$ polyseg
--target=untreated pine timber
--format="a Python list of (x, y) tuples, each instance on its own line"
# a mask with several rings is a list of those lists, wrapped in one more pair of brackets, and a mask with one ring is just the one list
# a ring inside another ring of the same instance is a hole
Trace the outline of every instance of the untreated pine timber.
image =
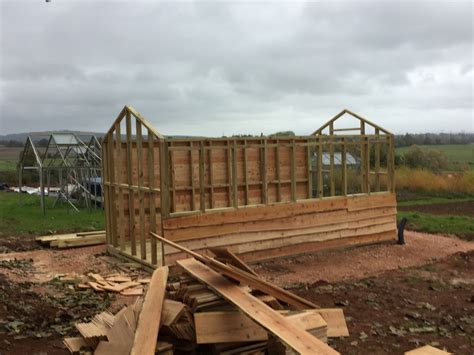
[[(139, 228), (140, 234), (140, 255), (141, 259), (146, 259), (147, 255), (146, 248), (145, 221), (145, 215), (144, 192), (140, 190), (139, 193), (139, 220), (140, 224)], [(140, 121), (136, 119), (136, 130), (137, 152), (137, 159), (138, 181), (138, 186), (140, 187), (144, 186), (143, 158), (142, 151), (142, 125)]]
[[(118, 191), (118, 204), (119, 204), (118, 208), (119, 222), (118, 226), (119, 230), (119, 239), (120, 249), (124, 251), (125, 247), (124, 221), (125, 221), (124, 215), (124, 211), (123, 190), (119, 186)], [(117, 122), (115, 126), (116, 142), (115, 152), (116, 162), (115, 167), (116, 171), (115, 175), (118, 181), (120, 181), (122, 177), (121, 171), (122, 173), (121, 155), (122, 151), (121, 142), (121, 135), (120, 122)]]
[(338, 352), (331, 348), (326, 344), (321, 341), (292, 323), (282, 315), (275, 311), (258, 299), (226, 279), (221, 275), (198, 261), (193, 259), (179, 260), (178, 264), (189, 273), (207, 285), (237, 307), (244, 313), (272, 334), (277, 337), (294, 350), (302, 354), (318, 353), (321, 354), (338, 354)]
[(127, 151), (127, 170), (128, 192), (128, 208), (130, 212), (129, 215), (129, 232), (131, 247), (131, 253), (134, 257), (136, 254), (136, 247), (135, 224), (135, 217), (134, 196), (135, 194), (131, 187), (133, 185), (132, 168), (132, 137), (131, 118), (131, 114), (127, 110), (126, 119), (126, 129)]
[[(152, 131), (148, 130), (148, 148), (147, 153), (148, 179), (150, 187), (153, 189), (155, 185), (155, 177), (154, 168), (155, 164), (154, 151), (154, 137)], [(151, 232), (157, 232), (156, 223), (156, 194), (152, 192), (149, 195), (149, 207), (150, 229)], [(153, 265), (157, 265), (157, 242), (155, 238), (151, 238), (151, 261)]]
[(161, 317), (168, 275), (168, 267), (164, 266), (159, 268), (154, 271), (151, 279), (147, 293), (144, 300), (138, 321), (132, 349), (130, 355), (153, 355), (155, 352)]

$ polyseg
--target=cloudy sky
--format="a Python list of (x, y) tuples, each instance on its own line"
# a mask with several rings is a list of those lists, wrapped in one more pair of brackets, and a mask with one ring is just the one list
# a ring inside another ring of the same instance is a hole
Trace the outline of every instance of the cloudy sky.
[(216, 135), (240, 133), (265, 134), (290, 129), (299, 134), (308, 134), (342, 109), (348, 108), (397, 133), (411, 132), (474, 131), (473, 96), (473, 1), (399, 1), (227, 2), (84, 1), (74, 0), (0, 1), (0, 134), (58, 129), (106, 131), (124, 104), (132, 105), (164, 134)]

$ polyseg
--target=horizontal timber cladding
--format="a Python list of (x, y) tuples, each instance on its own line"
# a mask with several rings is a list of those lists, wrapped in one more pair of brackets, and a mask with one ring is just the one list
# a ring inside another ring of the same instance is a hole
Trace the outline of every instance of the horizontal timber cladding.
[[(205, 253), (207, 248), (223, 246), (240, 255), (248, 261), (295, 254), (313, 250), (335, 247), (369, 243), (395, 238), (396, 230), (396, 204), (395, 195), (390, 192), (368, 195), (356, 195), (345, 197), (337, 197), (268, 205), (255, 206), (217, 212), (208, 212), (198, 215), (171, 217), (163, 220), (164, 237), (179, 243), (185, 247)], [(165, 246), (165, 263), (171, 263), (185, 256), (171, 247)]]
[[(102, 160), (107, 239), (109, 249), (150, 265), (169, 263), (183, 255), (150, 237), (151, 231), (196, 250), (217, 246), (228, 247), (249, 261), (329, 247), (366, 243), (393, 237), (395, 230), (396, 204), (394, 194), (394, 147), (392, 134), (346, 109), (308, 136), (230, 137), (213, 138), (193, 137), (164, 137), (156, 130), (133, 108), (125, 106), (102, 141)], [(339, 127), (339, 118), (346, 113), (357, 119), (357, 123)], [(345, 131), (358, 131), (350, 134), (338, 134)]]

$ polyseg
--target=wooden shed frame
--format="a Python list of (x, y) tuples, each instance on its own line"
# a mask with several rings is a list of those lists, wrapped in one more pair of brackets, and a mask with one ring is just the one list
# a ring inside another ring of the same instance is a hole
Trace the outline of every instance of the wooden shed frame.
[[(226, 246), (248, 261), (265, 259), (333, 247), (376, 242), (395, 238), (396, 229), (396, 208), (394, 176), (394, 137), (389, 131), (348, 110), (343, 110), (309, 136), (281, 136), (205, 138), (199, 137), (182, 138), (164, 137), (130, 106), (125, 106), (102, 141), (102, 157), (108, 250), (151, 267), (172, 263), (183, 256), (179, 251), (159, 243), (149, 232), (154, 232), (188, 247), (205, 253), (208, 247)], [(360, 166), (351, 171), (345, 162), (348, 151), (359, 158)], [(338, 127), (343, 115), (351, 116), (358, 124), (350, 127)], [(324, 167), (322, 160), (323, 154), (329, 156), (330, 164)], [(341, 157), (342, 163), (336, 168), (334, 161), (335, 154)]]

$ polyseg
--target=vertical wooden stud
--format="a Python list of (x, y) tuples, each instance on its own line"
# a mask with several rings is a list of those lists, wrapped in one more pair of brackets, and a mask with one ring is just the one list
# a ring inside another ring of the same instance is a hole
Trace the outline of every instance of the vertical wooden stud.
[(282, 198), (281, 193), (281, 179), (280, 168), (279, 149), (279, 143), (278, 139), (276, 140), (275, 157), (276, 179), (277, 179), (277, 201), (280, 202), (281, 202)]
[(233, 142), (232, 159), (232, 178), (233, 198), (233, 207), (237, 208), (238, 206), (238, 192), (237, 171), (237, 147), (235, 139)]
[(378, 193), (380, 190), (380, 132), (379, 128), (375, 128), (376, 141), (375, 146), (375, 157), (374, 155), (375, 163), (375, 168), (374, 166), (375, 172), (375, 189)]
[(131, 246), (131, 253), (134, 257), (136, 254), (136, 244), (135, 221), (135, 206), (134, 208), (135, 193), (131, 186), (133, 185), (132, 164), (132, 137), (131, 118), (131, 114), (127, 110), (126, 117), (126, 129), (127, 151), (127, 173), (128, 187), (129, 221), (129, 231)]
[(312, 156), (311, 152), (312, 152), (310, 139), (308, 139), (307, 142), (307, 169), (307, 180), (308, 178), (307, 185), (307, 190), (308, 188), (307, 195), (310, 200), (313, 196), (312, 195)]
[(204, 142), (200, 140), (199, 153), (199, 173), (200, 195), (200, 209), (203, 213), (205, 210), (205, 192), (206, 194), (205, 187), (205, 159)]
[(291, 144), (290, 165), (290, 169), (291, 189), (291, 199), (294, 203), (296, 200), (296, 166), (295, 168), (296, 161), (295, 163), (296, 157), (295, 159), (296, 151), (295, 140), (291, 138)]
[[(150, 231), (155, 233), (157, 232), (156, 223), (156, 193), (152, 190), (155, 188), (154, 159), (154, 140), (153, 133), (148, 129), (147, 135), (148, 137), (147, 163), (148, 169), (148, 177), (150, 190), (149, 197), (149, 211)], [(155, 266), (157, 263), (157, 243), (156, 238), (151, 238), (151, 263)]]
[(228, 207), (229, 207), (233, 206), (232, 197), (232, 165), (231, 161), (232, 149), (230, 144), (230, 140), (226, 140), (226, 148), (227, 162), (226, 166), (227, 178), (227, 187), (228, 203)]
[(245, 205), (248, 205), (249, 203), (249, 194), (248, 177), (248, 173), (247, 168), (248, 170), (247, 161), (247, 142), (244, 138), (243, 153), (243, 166), (244, 174), (245, 194)]
[(267, 140), (268, 139), (264, 138), (261, 143), (264, 145), (261, 149), (261, 168), (262, 190), (262, 203), (264, 204), (268, 204), (268, 192), (267, 171)]
[(215, 206), (214, 188), (213, 183), (213, 171), (212, 164), (213, 166), (212, 153), (212, 144), (210, 140), (208, 143), (209, 150), (208, 151), (208, 163), (209, 179), (210, 199), (210, 207), (212, 210)]
[(329, 126), (330, 135), (329, 140), (329, 144), (330, 164), (329, 176), (330, 184), (330, 194), (331, 196), (335, 196), (335, 179), (334, 168), (335, 162), (334, 164), (335, 159), (334, 154), (335, 154), (333, 141), (334, 139), (334, 131), (333, 122), (331, 122)]
[(317, 141), (318, 146), (317, 165), (317, 179), (318, 183), (317, 190), (317, 197), (321, 199), (324, 195), (323, 178), (323, 143), (321, 138), (318, 138)]
[(119, 222), (117, 227), (119, 228), (119, 234), (120, 250), (125, 250), (124, 218), (124, 207), (123, 190), (120, 186), (121, 181), (122, 177), (122, 169), (121, 152), (122, 154), (121, 136), (120, 121), (115, 123), (116, 143), (115, 153), (116, 161), (115, 165), (116, 181), (119, 184), (117, 188), (118, 193), (119, 213)]
[(146, 260), (147, 255), (146, 250), (146, 240), (147, 238), (145, 234), (145, 222), (144, 199), (144, 194), (143, 190), (144, 180), (143, 166), (142, 143), (143, 142), (142, 135), (142, 126), (140, 121), (136, 120), (136, 132), (137, 154), (137, 163), (138, 181), (139, 209), (139, 219), (140, 227), (139, 225), (140, 237), (140, 256), (142, 260)]
[(342, 137), (341, 154), (341, 161), (342, 177), (341, 175), (342, 181), (342, 192), (345, 197), (348, 194), (347, 187), (347, 153), (346, 155), (347, 148), (346, 139)]
[[(169, 183), (171, 203), (171, 212), (176, 212), (176, 196), (175, 175), (175, 171), (173, 155), (174, 153), (173, 149), (169, 149), (169, 159), (168, 157), (169, 168), (170, 174)], [(173, 146), (173, 142), (171, 140), (169, 143), (170, 148), (174, 147)]]
[(191, 141), (189, 142), (190, 148), (189, 152), (190, 168), (191, 190), (191, 210), (195, 210), (196, 209), (195, 204), (195, 189), (194, 172), (193, 148), (193, 142)]

